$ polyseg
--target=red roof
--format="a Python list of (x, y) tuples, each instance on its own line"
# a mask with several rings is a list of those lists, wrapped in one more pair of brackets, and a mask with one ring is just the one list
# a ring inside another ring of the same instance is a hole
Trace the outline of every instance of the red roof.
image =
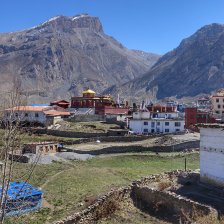
[(42, 111), (50, 107), (48, 106), (16, 106), (18, 107), (15, 107), (11, 108), (5, 110), (7, 111), (32, 111), (36, 112), (35, 111), (37, 112)]
[(47, 110), (42, 112), (45, 112), (43, 113), (49, 116), (70, 116), (71, 115), (70, 112), (64, 111), (49, 110)]

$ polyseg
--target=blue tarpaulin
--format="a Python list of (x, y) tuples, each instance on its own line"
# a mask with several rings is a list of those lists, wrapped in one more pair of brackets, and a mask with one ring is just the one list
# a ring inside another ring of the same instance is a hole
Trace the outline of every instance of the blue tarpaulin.
[[(9, 216), (18, 215), (32, 211), (36, 210), (40, 208), (42, 203), (42, 191), (34, 187), (30, 184), (23, 182), (11, 182), (9, 186), (7, 199), (6, 206), (6, 215)], [(1, 186), (0, 189), (0, 193), (2, 189), (2, 187)]]
[(31, 104), (31, 106), (49, 106), (49, 104)]

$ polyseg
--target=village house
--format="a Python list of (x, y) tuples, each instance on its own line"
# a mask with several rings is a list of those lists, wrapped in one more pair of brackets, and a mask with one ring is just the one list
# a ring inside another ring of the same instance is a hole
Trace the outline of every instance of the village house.
[(55, 106), (17, 106), (17, 107), (6, 109), (4, 113), (4, 120), (5, 122), (9, 121), (13, 122), (14, 121), (24, 122), (32, 124), (39, 124), (44, 126), (48, 126), (49, 125), (54, 124), (55, 120), (68, 117), (70, 116), (70, 112), (68, 112), (62, 108)]
[(222, 89), (218, 91), (217, 90), (216, 94), (212, 95), (211, 99), (212, 107), (212, 112), (218, 115), (222, 116), (224, 113), (224, 89)]
[(169, 108), (169, 107), (156, 105), (155, 107), (150, 107), (149, 110), (151, 111), (141, 111), (135, 112), (133, 113), (133, 117), (129, 122), (129, 127), (134, 133), (139, 134), (160, 133), (173, 133), (180, 132), (184, 131), (184, 119), (179, 117), (176, 107)]
[(69, 107), (70, 103), (68, 101), (64, 100), (56, 100), (58, 101), (54, 101), (50, 102), (50, 106), (58, 106), (62, 108), (67, 109)]
[(220, 186), (224, 187), (224, 146), (224, 124), (201, 124), (200, 126), (199, 124), (200, 130), (200, 178), (201, 182), (208, 183), (213, 185)]
[(212, 113), (212, 111), (210, 110), (204, 109), (200, 109), (196, 107), (188, 107), (190, 108), (185, 108), (185, 128), (190, 129), (194, 128), (196, 124), (205, 123), (215, 123), (217, 122), (216, 119)]
[(34, 143), (30, 143), (24, 144), (24, 146), (22, 152), (22, 154), (26, 153), (39, 154), (45, 154), (54, 153), (58, 152), (58, 143), (52, 142), (32, 142)]

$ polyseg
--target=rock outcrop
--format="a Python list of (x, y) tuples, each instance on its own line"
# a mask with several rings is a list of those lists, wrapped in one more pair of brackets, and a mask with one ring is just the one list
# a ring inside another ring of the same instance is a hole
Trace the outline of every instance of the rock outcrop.
[(101, 22), (97, 17), (93, 17), (86, 14), (82, 14), (73, 17), (59, 16), (30, 29), (17, 32), (0, 34), (0, 74), (1, 80), (0, 87), (2, 92), (10, 90), (13, 82), (17, 82), (29, 97), (30, 101), (47, 102), (51, 99), (64, 98), (69, 99), (71, 95), (79, 95), (84, 88), (89, 87), (100, 93), (109, 87), (127, 82), (145, 73), (157, 60), (160, 56), (139, 51), (129, 50), (113, 38), (105, 34)]

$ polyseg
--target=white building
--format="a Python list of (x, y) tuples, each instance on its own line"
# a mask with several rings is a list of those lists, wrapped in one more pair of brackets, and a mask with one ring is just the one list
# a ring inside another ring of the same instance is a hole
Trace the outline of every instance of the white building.
[(222, 89), (218, 91), (217, 92), (217, 93), (211, 97), (212, 109), (213, 113), (217, 114), (221, 116), (224, 115), (224, 90)]
[(53, 122), (52, 118), (67, 117), (71, 114), (62, 108), (60, 108), (56, 106), (17, 106), (17, 107), (6, 109), (4, 113), (4, 121), (8, 121), (13, 122), (13, 121), (18, 122), (23, 122), (38, 123), (44, 125), (46, 125), (50, 119), (52, 123)]
[(140, 112), (135, 112), (134, 114), (133, 112), (133, 117), (134, 118), (129, 121), (129, 127), (134, 133), (138, 134), (159, 133), (172, 133), (184, 131), (184, 120), (178, 118), (178, 113), (176, 112), (164, 113), (160, 113)]
[(224, 125), (222, 124), (205, 124), (200, 126), (200, 177), (201, 181), (207, 183), (219, 186), (224, 186)]

